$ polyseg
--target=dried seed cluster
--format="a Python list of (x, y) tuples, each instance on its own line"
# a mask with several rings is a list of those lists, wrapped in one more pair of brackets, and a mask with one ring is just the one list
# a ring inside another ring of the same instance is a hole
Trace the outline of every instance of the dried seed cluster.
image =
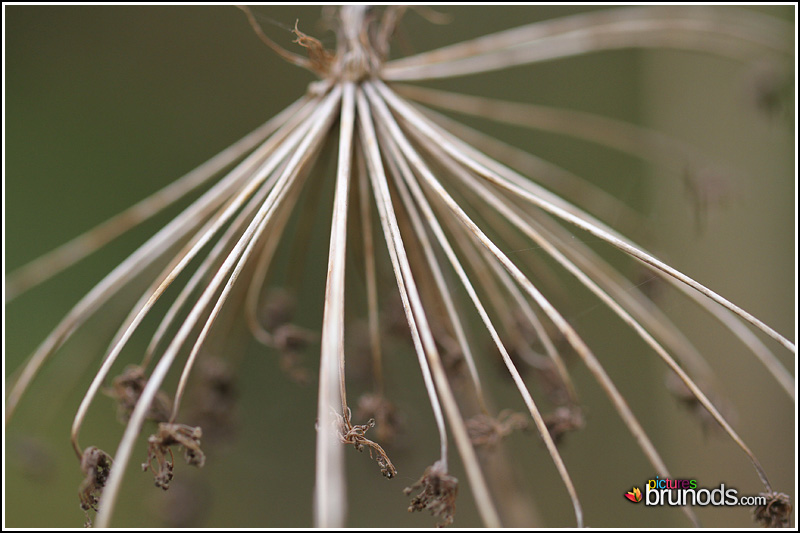
[(170, 446), (176, 445), (184, 448), (184, 457), (188, 464), (203, 468), (205, 461), (205, 456), (200, 447), (200, 439), (202, 435), (201, 427), (192, 427), (180, 424), (160, 423), (157, 432), (148, 438), (148, 454), (146, 462), (142, 464), (143, 471), (147, 471), (155, 461), (156, 467), (153, 471), (155, 479), (155, 485), (165, 490), (169, 489), (169, 484), (173, 477), (174, 457)]
[(99, 502), (102, 491), (107, 481), (112, 465), (112, 459), (108, 454), (96, 447), (92, 446), (84, 450), (81, 459), (81, 469), (85, 476), (79, 488), (79, 495), (81, 503), (81, 508), (85, 511), (86, 517), (86, 526), (91, 528), (90, 510), (97, 511), (97, 506)]
[[(147, 382), (144, 369), (136, 365), (130, 365), (118, 376), (113, 379), (111, 389), (105, 393), (117, 401), (117, 411), (120, 422), (127, 423), (133, 410), (137, 403)], [(166, 393), (159, 391), (151, 403), (147, 418), (156, 422), (163, 422), (169, 419), (171, 408), (171, 403)]]
[(753, 511), (754, 520), (762, 526), (771, 528), (782, 527), (786, 527), (790, 524), (790, 519), (793, 508), (789, 496), (784, 493), (773, 492), (762, 492), (758, 495), (767, 498), (766, 504), (755, 507)]
[(504, 410), (499, 413), (496, 418), (485, 414), (480, 414), (475, 416), (467, 421), (467, 429), (473, 445), (494, 448), (505, 438), (515, 431), (525, 429), (529, 427), (528, 417), (520, 413), (509, 410)]
[(458, 480), (447, 473), (446, 469), (440, 460), (426, 469), (422, 477), (412, 486), (403, 490), (407, 497), (417, 490), (422, 489), (420, 493), (413, 497), (408, 508), (409, 512), (429, 510), (431, 514), (439, 519), (436, 527), (444, 527), (452, 524), (454, 518), (456, 497), (458, 490)]

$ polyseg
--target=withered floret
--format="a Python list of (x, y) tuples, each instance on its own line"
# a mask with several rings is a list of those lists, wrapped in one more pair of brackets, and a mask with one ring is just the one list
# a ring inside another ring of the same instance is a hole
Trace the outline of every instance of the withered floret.
[(235, 431), (237, 419), (237, 376), (229, 363), (220, 357), (206, 357), (200, 361), (196, 372), (197, 376), (188, 407), (188, 418), (204, 429), (204, 436), (207, 442), (210, 438), (217, 443), (231, 438)]
[(200, 467), (204, 466), (205, 456), (200, 447), (200, 439), (202, 435), (201, 427), (192, 427), (181, 424), (160, 423), (156, 434), (151, 435), (148, 440), (148, 454), (147, 461), (142, 464), (143, 471), (147, 471), (155, 459), (157, 467), (154, 471), (155, 485), (165, 490), (169, 489), (169, 484), (173, 477), (174, 457), (169, 446), (178, 445), (183, 447), (185, 459), (188, 464)]
[(753, 514), (754, 520), (762, 526), (774, 528), (788, 526), (793, 507), (788, 494), (769, 491), (758, 495), (766, 498), (766, 504), (756, 506), (753, 510)]
[[(375, 426), (375, 420), (371, 419), (365, 424), (359, 425), (355, 425), (350, 422), (350, 413), (348, 409), (346, 418), (336, 414), (338, 421), (338, 434), (341, 442), (347, 444), (353, 444), (358, 451), (363, 451), (365, 446), (369, 451), (370, 457), (376, 460), (381, 469), (381, 473), (387, 478), (391, 479), (397, 475), (397, 471), (388, 456), (380, 445), (366, 438), (365, 435), (366, 431)], [(377, 457), (373, 455), (373, 451), (376, 453)]]
[[(122, 423), (127, 423), (147, 383), (147, 379), (144, 371), (140, 366), (130, 365), (118, 376), (112, 380), (112, 388), (105, 393), (117, 401), (118, 418)], [(149, 407), (146, 417), (157, 422), (163, 422), (169, 419), (171, 410), (169, 398), (163, 391), (158, 391)]]
[(483, 446), (489, 448), (495, 447), (515, 430), (522, 430), (528, 428), (528, 421), (526, 415), (509, 410), (504, 410), (498, 414), (497, 418), (484, 414), (480, 414), (473, 417), (467, 421), (467, 430), (472, 444), (476, 446)]
[(107, 481), (110, 471), (112, 463), (111, 457), (105, 452), (94, 446), (85, 449), (81, 459), (81, 469), (85, 476), (79, 488), (79, 494), (81, 502), (81, 508), (86, 511), (91, 509), (96, 511), (101, 492)]
[(404, 493), (408, 496), (413, 492), (421, 488), (421, 492), (412, 498), (409, 508), (409, 512), (429, 510), (433, 516), (438, 517), (437, 527), (444, 527), (453, 523), (455, 509), (455, 504), (458, 488), (458, 479), (448, 474), (441, 461), (438, 461), (426, 469), (422, 477), (411, 487), (404, 489)]
[(402, 422), (395, 405), (382, 395), (373, 393), (362, 395), (359, 399), (356, 413), (359, 419), (374, 419), (376, 423), (375, 429), (378, 439), (385, 444), (390, 444), (394, 442), (398, 434), (401, 430)]
[(578, 406), (562, 406), (557, 408), (550, 414), (544, 417), (544, 421), (552, 439), (558, 445), (565, 435), (570, 432), (582, 429), (585, 423), (582, 411)]
[[(706, 432), (718, 431), (722, 429), (719, 423), (675, 372), (670, 371), (666, 376), (665, 383), (667, 388), (680, 405), (686, 409), (700, 421), (703, 430)], [(736, 414), (729, 403), (709, 392), (705, 393), (717, 409), (729, 423), (733, 423), (736, 419)], [(709, 389), (700, 382), (697, 382), (698, 386), (702, 389)]]

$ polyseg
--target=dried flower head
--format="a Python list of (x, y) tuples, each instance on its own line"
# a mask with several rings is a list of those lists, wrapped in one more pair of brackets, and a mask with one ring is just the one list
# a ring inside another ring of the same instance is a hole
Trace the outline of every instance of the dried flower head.
[(552, 413), (544, 417), (545, 424), (553, 440), (556, 444), (560, 443), (564, 436), (568, 433), (583, 428), (585, 423), (582, 410), (579, 406), (570, 405), (557, 407)]
[(361, 396), (359, 399), (356, 413), (359, 419), (371, 419), (375, 420), (375, 432), (379, 441), (387, 445), (394, 443), (399, 433), (402, 433), (403, 421), (395, 405), (382, 395), (375, 393), (369, 393)]
[(108, 454), (96, 447), (90, 446), (83, 453), (81, 457), (80, 467), (85, 476), (79, 488), (79, 495), (82, 509), (86, 512), (86, 524), (90, 526), (91, 522), (89, 510), (97, 511), (97, 506), (106, 483), (112, 466), (112, 459)]
[(439, 461), (426, 469), (422, 477), (412, 486), (404, 489), (405, 495), (410, 495), (417, 490), (422, 489), (420, 493), (413, 497), (408, 508), (409, 512), (429, 510), (433, 516), (438, 517), (437, 527), (444, 527), (452, 524), (454, 518), (456, 498), (458, 491), (458, 480), (447, 473), (447, 468)]
[(237, 423), (237, 404), (238, 394), (236, 382), (237, 378), (235, 371), (227, 361), (218, 357), (207, 357), (199, 363), (198, 374), (191, 395), (191, 411), (187, 416), (195, 425), (204, 428), (203, 432), (206, 442), (210, 438), (216, 442), (228, 440), (235, 430)]
[(761, 492), (758, 496), (766, 498), (766, 504), (756, 506), (753, 510), (754, 520), (762, 526), (772, 528), (789, 526), (793, 507), (789, 498), (786, 494), (773, 492)]
[(496, 418), (483, 414), (479, 414), (467, 421), (467, 428), (473, 445), (493, 448), (514, 431), (528, 428), (529, 424), (526, 415), (509, 410), (504, 410), (498, 414)]
[[(615, 197), (602, 178), (593, 181), (578, 175), (602, 170), (593, 164), (578, 172), (574, 160), (595, 158), (584, 144), (647, 162), (680, 186), (687, 169), (696, 169), (685, 180), (698, 223), (713, 227), (706, 211), (727, 204), (726, 172), (693, 144), (645, 127), (583, 111), (463, 94), (427, 82), (490, 73), (602, 52), (658, 48), (697, 52), (743, 66), (767, 59), (775, 64), (792, 64), (792, 26), (751, 10), (668, 6), (594, 10), (543, 20), (418, 54), (415, 39), (404, 39), (406, 8), (351, 5), (325, 11), (336, 43), (301, 23), (291, 29), (295, 44), (281, 46), (248, 8), (241, 8), (259, 39), (284, 60), (317, 76), (299, 99), (256, 130), (162, 190), (7, 277), (6, 298), (13, 299), (171, 207), (182, 209), (84, 296), (33, 353), (9, 387), (5, 409), (9, 420), (34, 379), (77, 331), (94, 328), (92, 319), (112, 308), (128, 314), (101, 316), (114, 327), (107, 351), (97, 354), (91, 382), (75, 412), (70, 438), (85, 478), (80, 488), (82, 507), (98, 510), (97, 524), (108, 528), (147, 419), (161, 422), (149, 440), (145, 470), (152, 468), (157, 486), (167, 489), (174, 473), (173, 447), (182, 447), (188, 464), (204, 466), (200, 429), (179, 422), (180, 413), (223, 423), (232, 411), (231, 374), (196, 369), (213, 354), (229, 363), (240, 361), (239, 330), (248, 332), (296, 382), (317, 378), (313, 505), (315, 526), (345, 526), (348, 508), (344, 444), (369, 452), (386, 478), (396, 478), (397, 470), (383, 448), (397, 422), (390, 402), (398, 389), (427, 399), (437, 438), (413, 447), (430, 466), (406, 495), (418, 490), (409, 510), (430, 510), (442, 526), (454, 523), (457, 482), (450, 469), (455, 448), (479, 517), (488, 528), (508, 524), (497, 477), (476, 445), (495, 446), (514, 429), (535, 429), (545, 446), (529, 447), (552, 461), (562, 488), (547, 490), (570, 504), (576, 526), (584, 526), (583, 499), (596, 489), (577, 486), (557, 444), (565, 433), (600, 421), (583, 419), (580, 396), (592, 380), (635, 443), (652, 473), (672, 477), (659, 445), (648, 435), (650, 413), (619, 380), (642, 380), (636, 371), (608, 369), (611, 364), (636, 366), (646, 356), (665, 366), (681, 386), (680, 396), (721, 428), (749, 464), (772, 502), (754, 514), (758, 520), (776, 525), (789, 520), (789, 498), (774, 491), (765, 468), (716, 403), (719, 372), (682, 323), (683, 307), (671, 313), (651, 301), (625, 265), (643, 266), (685, 304), (689, 301), (726, 328), (724, 339), (742, 343), (793, 405), (796, 379), (764, 339), (794, 356), (796, 344), (746, 310), (656, 256), (641, 245), (644, 212)], [(117, 400), (125, 427), (113, 457), (80, 443), (89, 412), (104, 389)], [(630, 353), (608, 354), (581, 316), (592, 313), (630, 329)], [(540, 141), (531, 129), (555, 134), (582, 145), (559, 163), (529, 153)], [(356, 362), (345, 345), (363, 322), (368, 369), (352, 369)], [(452, 114), (465, 114), (484, 126), (493, 121), (516, 129), (510, 139), (455, 122)], [(503, 410), (510, 402), (486, 370), (499, 365), (524, 414)], [(365, 425), (351, 421), (353, 375), (369, 376), (359, 382)], [(778, 91), (763, 83), (758, 106), (774, 109)], [(419, 389), (392, 370), (413, 363)], [(306, 272), (327, 263), (323, 283), (310, 283)], [(443, 18), (427, 9), (417, 9), (429, 27)], [(295, 397), (274, 398), (280, 408), (294, 409)], [(694, 508), (682, 508), (690, 522), (701, 524)], [(315, 248), (318, 230), (328, 242), (327, 249)], [(306, 357), (319, 343), (319, 365)], [(137, 362), (112, 379), (132, 354)], [(146, 348), (136, 353), (140, 336), (150, 336)], [(764, 171), (760, 185), (778, 177)], [(532, 76), (523, 82), (534, 88), (540, 79)], [(413, 50), (400, 55), (404, 41)], [(402, 329), (400, 339), (385, 334)], [(591, 305), (571, 303), (589, 297)]]
[[(112, 387), (105, 391), (107, 395), (115, 399), (117, 403), (118, 420), (123, 423), (127, 423), (146, 384), (146, 379), (144, 371), (140, 366), (130, 365), (118, 376), (112, 380)], [(170, 417), (170, 399), (163, 391), (159, 391), (153, 400), (147, 415), (148, 419), (158, 422), (164, 422)]]
[(200, 447), (200, 439), (202, 435), (201, 427), (192, 427), (180, 424), (161, 423), (158, 427), (158, 431), (148, 438), (148, 453), (146, 462), (142, 464), (143, 471), (147, 471), (155, 462), (157, 467), (153, 470), (156, 486), (168, 491), (170, 481), (173, 479), (174, 457), (171, 447), (178, 446), (184, 448), (184, 456), (187, 464), (202, 468), (205, 463), (205, 456)]

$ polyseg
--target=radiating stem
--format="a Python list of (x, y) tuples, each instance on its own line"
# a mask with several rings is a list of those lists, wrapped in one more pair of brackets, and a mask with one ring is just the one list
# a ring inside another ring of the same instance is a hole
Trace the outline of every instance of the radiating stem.
[[(314, 496), (315, 522), (316, 527), (340, 527), (344, 525), (346, 490), (342, 447), (332, 430), (336, 429), (336, 420), (332, 413), (335, 405), (340, 402), (344, 424), (350, 427), (350, 418), (347, 405), (345, 385), (344, 330), (345, 316), (345, 270), (348, 200), (352, 169), (352, 144), (354, 124), (354, 84), (345, 83), (343, 92), (336, 185), (330, 241), (327, 280), (325, 294), (321, 343), (320, 370), (318, 406), (318, 422), (316, 456), (316, 480)], [(335, 384), (338, 380), (339, 387), (338, 395)]]

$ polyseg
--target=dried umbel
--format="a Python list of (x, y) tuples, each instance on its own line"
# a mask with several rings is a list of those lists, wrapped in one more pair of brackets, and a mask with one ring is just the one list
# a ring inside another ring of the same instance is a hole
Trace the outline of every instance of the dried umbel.
[[(682, 384), (685, 398), (719, 425), (750, 461), (767, 494), (776, 495), (757, 457), (711, 400), (714, 370), (674, 321), (594, 248), (605, 245), (624, 254), (708, 312), (752, 351), (793, 403), (795, 379), (757, 335), (764, 335), (794, 355), (796, 344), (722, 296), (655, 257), (617, 228), (637, 229), (642, 215), (568, 170), (456, 122), (431, 108), (557, 133), (641, 158), (674, 173), (710, 168), (709, 161), (692, 146), (645, 128), (586, 113), (464, 95), (412, 85), (427, 80), (485, 73), (557, 59), (628, 48), (679, 48), (747, 62), (769, 56), (784, 60), (791, 54), (791, 27), (755, 12), (673, 6), (605, 10), (538, 22), (433, 51), (394, 59), (389, 46), (406, 10), (390, 6), (383, 9), (349, 6), (331, 12), (329, 23), (336, 33), (336, 48), (294, 27), (297, 47), (289, 51), (275, 44), (249, 11), (244, 11), (260, 38), (286, 60), (319, 76), (299, 100), (260, 128), (160, 192), (8, 277), (7, 294), (13, 297), (81, 259), (113, 238), (198, 190), (196, 199), (91, 290), (38, 348), (10, 388), (6, 408), (9, 417), (39, 370), (103, 304), (124, 302), (123, 289), (149, 283), (129, 308), (77, 409), (70, 438), (87, 477), (81, 488), (82, 504), (98, 508), (98, 524), (108, 527), (137, 443), (149, 418), (167, 419), (150, 438), (146, 469), (154, 468), (157, 485), (166, 489), (174, 473), (173, 447), (182, 447), (188, 463), (203, 466), (199, 429), (177, 422), (187, 388), (201, 377), (194, 367), (211, 352), (235, 360), (216, 345), (226, 345), (225, 317), (236, 316), (257, 341), (280, 354), (285, 368), (296, 381), (318, 376), (314, 516), (317, 526), (334, 527), (346, 524), (345, 444), (369, 452), (390, 484), (396, 482), (396, 470), (381, 442), (367, 438), (393, 418), (386, 403), (394, 391), (384, 330), (403, 328), (413, 348), (423, 388), (414, 392), (428, 397), (438, 439), (414, 453), (437, 455), (414, 488), (411, 510), (430, 510), (443, 526), (454, 521), (457, 483), (448, 466), (456, 448), (478, 512), (485, 526), (501, 526), (504, 519), (481, 462), (507, 433), (525, 426), (539, 434), (531, 453), (548, 453), (564, 487), (558, 493), (573, 506), (575, 525), (585, 525), (580, 496), (596, 489), (576, 486), (557, 444), (564, 432), (594, 422), (584, 418), (573, 366), (597, 383), (655, 473), (671, 478), (668, 466), (640, 421), (644, 414), (623, 393), (577, 326), (557, 304), (577, 286), (633, 331), (641, 357), (654, 355)], [(281, 281), (273, 270), (281, 243), (292, 236), (305, 245), (302, 224), (314, 211), (300, 202), (331, 184), (332, 194), (328, 252), (314, 250), (291, 264), (292, 274), (304, 264), (327, 260), (321, 326), (312, 332), (292, 320), (291, 306), (263, 289)], [(161, 318), (135, 372), (110, 385), (124, 406), (126, 425), (109, 472), (110, 457), (97, 453), (87, 458), (78, 442), (89, 409), (124, 361), (134, 337), (154, 314)], [(374, 403), (364, 425), (351, 422), (344, 336), (355, 320), (366, 320)], [(486, 372), (500, 361), (527, 419), (495, 409)], [(701, 209), (724, 203), (709, 175), (697, 171), (687, 182)], [(783, 523), (789, 504), (777, 496), (771, 506), (755, 514), (772, 524)], [(178, 375), (172, 402), (157, 402), (171, 372)], [(320, 341), (319, 366), (297, 361)], [(397, 318), (383, 312), (393, 293), (399, 295)], [(334, 151), (336, 172), (325, 174), (322, 158)], [(692, 509), (683, 508), (691, 522), (700, 523)], [(364, 287), (348, 290), (355, 278)]]

